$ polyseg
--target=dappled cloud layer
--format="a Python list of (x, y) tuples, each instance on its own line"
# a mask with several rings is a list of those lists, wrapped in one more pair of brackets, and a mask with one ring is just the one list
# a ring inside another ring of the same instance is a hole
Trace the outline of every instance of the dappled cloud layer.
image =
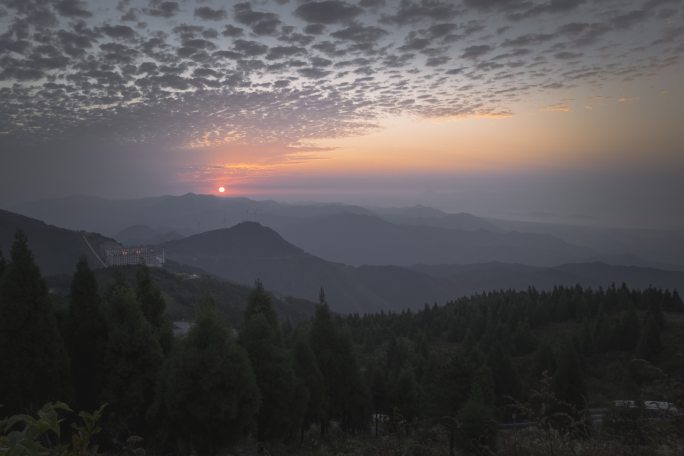
[[(606, 0), (462, 0), (260, 1), (247, 2), (131, 0), (109, 1), (57, 0), (0, 0), (0, 141), (6, 145), (86, 136), (131, 144), (153, 144), (187, 148), (201, 148), (224, 144), (280, 146), (272, 155), (291, 155), (313, 138), (333, 138), (368, 131), (381, 117), (405, 114), (431, 118), (508, 115), (513, 102), (533, 92), (643, 77), (680, 62), (684, 47), (683, 6), (679, 0), (616, 1)], [(547, 109), (564, 110), (563, 104)]]

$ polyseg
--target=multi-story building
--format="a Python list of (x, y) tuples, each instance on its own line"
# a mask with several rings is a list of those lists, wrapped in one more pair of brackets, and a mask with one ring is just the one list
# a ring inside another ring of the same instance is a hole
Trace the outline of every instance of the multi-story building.
[(135, 265), (142, 264), (151, 267), (162, 267), (165, 261), (165, 254), (163, 249), (160, 250), (148, 247), (117, 247), (115, 248), (109, 248), (105, 250), (105, 259), (107, 266), (114, 266)]

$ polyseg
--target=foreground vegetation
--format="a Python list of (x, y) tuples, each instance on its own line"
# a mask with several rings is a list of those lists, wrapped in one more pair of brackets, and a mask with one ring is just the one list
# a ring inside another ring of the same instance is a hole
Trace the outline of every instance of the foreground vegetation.
[[(10, 417), (0, 424), (0, 454), (91, 454), (95, 453), (214, 454), (222, 452), (287, 454), (441, 454), (461, 452), (479, 454), (677, 454), (682, 451), (684, 396), (684, 307), (678, 293), (653, 289), (638, 291), (623, 286), (600, 290), (561, 287), (549, 292), (492, 292), (438, 306), (426, 305), (422, 312), (337, 316), (328, 311), (323, 290), (314, 318), (295, 325), (279, 321), (270, 296), (258, 281), (249, 297), (242, 321), (224, 321), (210, 295), (197, 296), (195, 324), (185, 336), (174, 336), (165, 312), (165, 299), (146, 268), (138, 267), (134, 283), (127, 283), (122, 274), (102, 293), (85, 259), (78, 263), (71, 284), (68, 313), (56, 319), (50, 295), (21, 233), (17, 234), (8, 263), (0, 258), (0, 405), (0, 415)], [(674, 406), (654, 413), (642, 401), (660, 401)], [(615, 407), (615, 400), (633, 400), (634, 407)], [(589, 415), (600, 408), (601, 425)], [(76, 413), (58, 400), (90, 413)]]

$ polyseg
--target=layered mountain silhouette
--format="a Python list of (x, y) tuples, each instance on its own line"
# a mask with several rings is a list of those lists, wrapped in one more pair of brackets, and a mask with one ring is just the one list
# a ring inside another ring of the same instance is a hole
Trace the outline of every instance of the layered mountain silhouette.
[[(324, 288), (332, 308), (341, 312), (368, 312), (376, 310), (398, 310), (421, 307), (426, 303), (440, 303), (466, 295), (499, 289), (511, 289), (524, 290), (530, 287), (549, 289), (557, 285), (603, 287), (624, 282), (635, 288), (646, 288), (652, 285), (665, 288), (684, 290), (684, 273), (650, 268), (616, 266), (603, 263), (580, 263), (549, 267), (538, 267), (519, 264), (496, 262), (464, 265), (375, 266), (354, 267), (324, 260), (310, 254), (288, 242), (275, 231), (254, 222), (245, 222), (228, 229), (217, 230), (162, 244), (169, 258), (203, 269), (231, 281), (248, 284), (259, 278), (269, 288), (281, 293), (315, 300), (320, 287)], [(335, 238), (331, 236), (329, 242), (333, 243)]]
[(80, 256), (85, 255), (92, 267), (96, 268), (103, 265), (97, 257), (106, 245), (117, 245), (114, 241), (98, 234), (70, 230), (49, 225), (41, 221), (3, 210), (0, 210), (0, 250), (7, 259), (10, 254), (11, 246), (14, 240), (15, 233), (20, 230), (26, 234), (30, 248), (38, 265), (44, 275), (48, 275), (64, 273), (72, 273)]
[(161, 244), (169, 258), (182, 263), (197, 267), (223, 278), (248, 285), (259, 279), (269, 288), (283, 294), (314, 300), (318, 298), (320, 287), (324, 288), (331, 307), (339, 312), (368, 312), (383, 309), (400, 309), (419, 306), (426, 302), (442, 302), (449, 299), (451, 291), (447, 283), (422, 273), (392, 266), (356, 268), (342, 264), (329, 262), (309, 254), (286, 241), (276, 232), (255, 222), (244, 222), (231, 228), (216, 230)]
[(344, 213), (324, 217), (307, 219), (279, 230), (285, 238), (313, 254), (332, 260), (354, 265), (370, 264), (379, 265), (388, 264), (404, 266), (419, 263), (435, 264), (454, 263), (462, 264), (492, 261), (515, 262), (533, 265), (548, 266), (566, 262), (580, 261), (596, 255), (593, 250), (570, 244), (548, 235), (479, 230), (450, 229), (427, 226), (415, 226), (394, 224), (371, 215)]
[[(620, 229), (488, 219), (465, 213), (452, 214), (426, 206), (416, 206), (392, 208), (370, 208), (341, 204), (289, 204), (272, 201), (257, 201), (246, 198), (227, 198), (189, 193), (181, 196), (166, 196), (124, 200), (114, 200), (84, 196), (77, 196), (24, 203), (13, 208), (16, 212), (70, 229), (97, 232), (113, 237), (125, 244), (143, 244), (163, 242), (194, 234), (229, 227), (244, 221), (256, 221), (277, 231), (294, 244), (317, 256), (354, 265), (372, 264), (376, 265), (393, 264), (397, 265), (487, 262), (496, 261), (547, 266), (571, 262), (601, 261), (606, 263), (684, 270), (684, 230), (656, 230)], [(356, 238), (347, 234), (352, 233), (371, 237)]]
[[(283, 296), (292, 296), (317, 301), (319, 289), (324, 287), (331, 307), (338, 312), (368, 312), (422, 307), (426, 303), (441, 303), (466, 295), (499, 289), (526, 289), (531, 286), (541, 289), (548, 289), (558, 285), (604, 287), (624, 282), (635, 288), (660, 287), (684, 291), (684, 272), (671, 271), (654, 268), (617, 266), (599, 262), (566, 264), (559, 266), (544, 267), (502, 262), (490, 262), (471, 264), (416, 265), (407, 267), (380, 265), (351, 266), (322, 259), (289, 242), (274, 230), (255, 222), (244, 222), (232, 227), (209, 231), (160, 244), (172, 261), (167, 267), (180, 275), (171, 276), (159, 270), (161, 287), (171, 299), (173, 311), (184, 317), (189, 314), (193, 299), (203, 290), (229, 302), (242, 300), (255, 280), (259, 279), (283, 301), (292, 304), (287, 312), (294, 316), (298, 301), (288, 300)], [(110, 245), (116, 245), (115, 241), (96, 234), (59, 228), (40, 221), (5, 211), (0, 211), (0, 248), (7, 257), (16, 230), (21, 229), (27, 234), (30, 246), (43, 273), (48, 276), (71, 274), (80, 255), (86, 255), (94, 268), (100, 264), (93, 254)], [(372, 226), (393, 225), (365, 214), (351, 214)], [(333, 244), (346, 234), (332, 227), (327, 234), (329, 243)], [(335, 216), (310, 218), (316, 223), (333, 221)], [(188, 281), (185, 271), (196, 272), (196, 278)], [(370, 245), (359, 235), (358, 242), (370, 249)], [(234, 283), (212, 279), (207, 273)], [(99, 274), (104, 277), (112, 272), (103, 270)]]
[(113, 236), (116, 240), (124, 245), (131, 246), (156, 244), (169, 241), (183, 238), (184, 236), (172, 230), (154, 229), (146, 225), (133, 225), (121, 231)]

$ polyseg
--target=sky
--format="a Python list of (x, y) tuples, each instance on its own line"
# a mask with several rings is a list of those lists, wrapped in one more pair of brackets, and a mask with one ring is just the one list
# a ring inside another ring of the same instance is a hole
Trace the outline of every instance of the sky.
[(209, 0), (0, 0), (0, 206), (9, 207), (22, 201), (79, 194), (124, 198), (191, 192), (239, 196), (286, 201), (335, 201), (369, 205), (429, 205), (453, 212), (466, 211), (481, 215), (585, 224), (684, 227), (684, 1), (678, 0), (259, 0), (250, 2)]

